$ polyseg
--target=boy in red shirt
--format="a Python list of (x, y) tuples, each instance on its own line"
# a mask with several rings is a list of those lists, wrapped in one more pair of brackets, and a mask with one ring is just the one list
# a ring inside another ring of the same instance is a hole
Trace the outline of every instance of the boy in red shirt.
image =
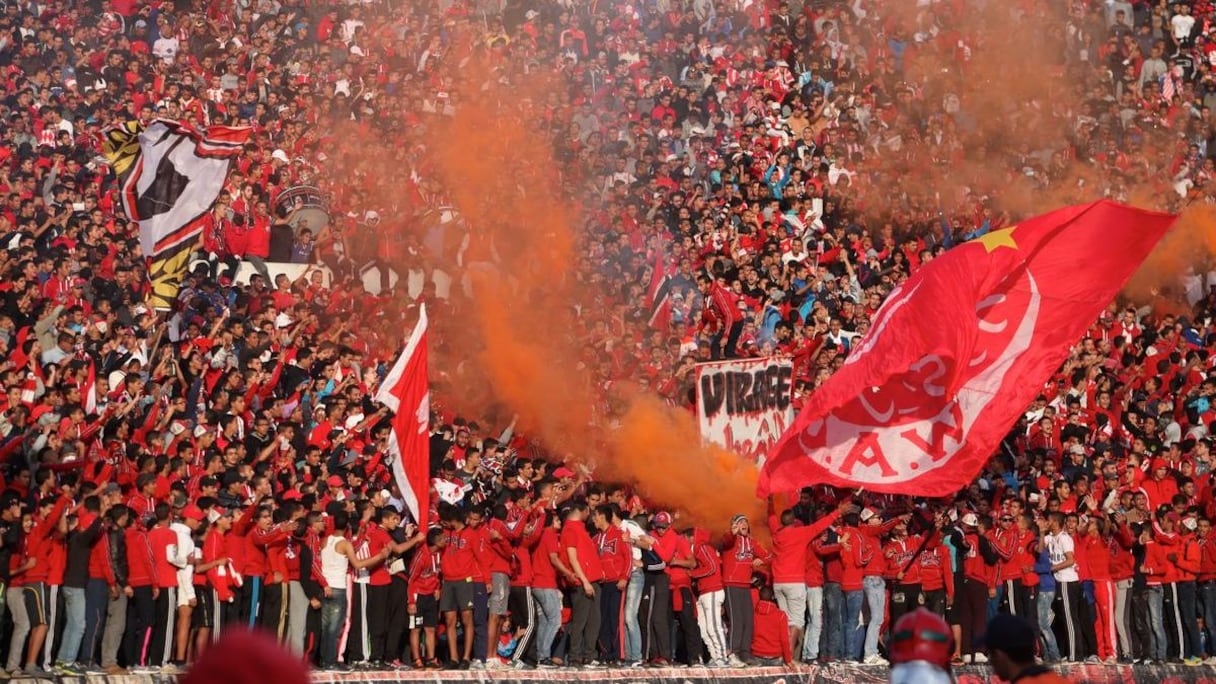
[(792, 662), (792, 652), (788, 635), (789, 631), (788, 620), (785, 614), (773, 600), (773, 591), (769, 586), (760, 588), (759, 595), (760, 600), (755, 605), (753, 622), (754, 634), (751, 646), (752, 655), (763, 665), (781, 665), (790, 666)]
[(425, 632), (427, 659), (425, 665), (432, 668), (439, 666), (435, 655), (441, 575), (441, 556), (446, 543), (446, 532), (439, 528), (433, 528), (427, 532), (425, 548), (419, 549), (411, 563), (408, 582), (408, 610), (413, 622), (420, 625), (421, 629), (415, 628), (410, 630), (410, 646), (415, 670), (424, 666), (420, 650), (420, 637)]

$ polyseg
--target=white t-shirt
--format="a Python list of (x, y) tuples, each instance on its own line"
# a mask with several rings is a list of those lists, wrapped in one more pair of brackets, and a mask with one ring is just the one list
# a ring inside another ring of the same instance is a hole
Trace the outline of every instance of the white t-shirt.
[[(1072, 538), (1066, 531), (1062, 531), (1058, 534), (1048, 534), (1044, 539), (1049, 555), (1049, 559), (1053, 566), (1065, 562), (1068, 553), (1075, 553), (1075, 546)], [(1054, 571), (1053, 576), (1057, 582), (1073, 582), (1080, 581), (1075, 563), (1069, 567)]]

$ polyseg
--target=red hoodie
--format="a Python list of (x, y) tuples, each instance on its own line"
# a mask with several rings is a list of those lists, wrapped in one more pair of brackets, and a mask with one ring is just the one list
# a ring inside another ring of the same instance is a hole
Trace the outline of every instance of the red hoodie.
[(720, 556), (722, 564), (723, 580), (725, 586), (750, 588), (755, 560), (766, 562), (771, 558), (769, 553), (749, 536), (728, 535), (724, 543)]
[(694, 531), (693, 558), (697, 565), (689, 572), (696, 583), (697, 595), (703, 595), (724, 589), (719, 556), (709, 543), (710, 536), (708, 531), (697, 527)]
[(443, 581), (471, 581), (479, 572), (476, 551), (479, 536), (477, 531), (466, 526), (458, 530), (449, 530), (447, 534), (446, 545), (441, 554), (441, 573)]
[(1198, 539), (1200, 551), (1200, 572), (1198, 578), (1200, 582), (1216, 580), (1216, 534), (1211, 534), (1207, 537)]
[(980, 582), (989, 587), (995, 587), (995, 568), (987, 564), (979, 550), (980, 538), (975, 532), (965, 534), (965, 543), (969, 547), (963, 561), (964, 578)]
[(35, 559), (35, 565), (24, 573), (22, 580), (24, 584), (32, 584), (38, 582), (46, 582), (51, 574), (51, 561), (53, 554), (52, 547), (55, 541), (50, 538), (70, 500), (66, 497), (60, 497), (44, 519), (38, 521), (28, 536), (26, 557)]
[(756, 603), (754, 611), (752, 654), (760, 658), (781, 658), (785, 664), (790, 664), (792, 660), (791, 644), (789, 634), (789, 625), (787, 616), (774, 602), (761, 600)]
[(944, 544), (931, 544), (922, 553), (918, 561), (922, 588), (925, 592), (945, 589), (949, 603), (952, 603), (955, 592), (953, 565), (950, 549)]

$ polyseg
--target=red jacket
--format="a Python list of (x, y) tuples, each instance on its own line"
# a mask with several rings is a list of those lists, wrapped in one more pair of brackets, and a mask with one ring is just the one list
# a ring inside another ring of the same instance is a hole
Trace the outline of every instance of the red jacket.
[[(812, 545), (812, 549), (823, 563), (823, 581), (819, 586), (826, 582), (840, 584), (843, 572), (842, 562), (840, 557), (841, 549), (839, 543), (828, 543), (822, 540), (816, 540)], [(807, 586), (817, 586), (809, 582)]]
[(840, 584), (843, 591), (860, 591), (869, 566), (876, 556), (876, 546), (869, 540), (868, 536), (861, 533), (857, 528), (847, 527), (841, 530), (841, 549), (840, 553), (842, 572)]
[(694, 531), (693, 558), (696, 565), (690, 572), (691, 578), (695, 580), (697, 595), (703, 595), (724, 589), (719, 555), (709, 543), (709, 533), (697, 527)]
[(964, 578), (981, 582), (990, 587), (995, 587), (995, 568), (987, 564), (979, 550), (980, 540), (978, 535), (973, 532), (965, 535), (965, 542), (968, 548), (963, 561)]
[(264, 552), (265, 564), (264, 583), (269, 584), (274, 583), (274, 574), (278, 574), (282, 582), (288, 581), (289, 570), (286, 556), (287, 534), (279, 524), (264, 530), (256, 527), (250, 535), (256, 548)]
[(754, 611), (753, 626), (752, 655), (762, 658), (781, 658), (784, 663), (788, 664), (792, 662), (792, 657), (788, 618), (773, 601), (757, 601)]
[(155, 586), (161, 589), (177, 588), (177, 568), (169, 560), (169, 549), (178, 543), (177, 534), (167, 526), (157, 525), (148, 532), (148, 542), (152, 552), (152, 563)]
[(810, 542), (815, 539), (832, 525), (841, 513), (837, 510), (808, 526), (798, 524), (782, 527), (776, 516), (770, 516), (769, 523), (772, 534), (772, 562), (771, 571), (773, 583), (804, 583)]
[[(222, 602), (228, 602), (234, 599), (235, 581), (231, 574), (231, 568), (229, 563), (224, 563), (213, 567), (206, 571), (207, 582), (215, 590), (217, 598)], [(226, 557), (226, 536), (214, 527), (206, 535), (203, 545), (203, 563), (211, 563), (218, 559)]]
[(407, 592), (408, 592), (408, 605), (416, 605), (419, 596), (432, 595), (439, 591), (441, 586), (440, 553), (427, 547), (419, 549), (415, 554), (410, 566)]
[(128, 570), (128, 582), (131, 587), (145, 587), (152, 586), (155, 581), (155, 574), (152, 549), (148, 537), (148, 533), (138, 524), (133, 524), (124, 532)]
[(52, 546), (56, 543), (51, 537), (69, 501), (67, 497), (60, 497), (54, 506), (45, 518), (37, 522), (28, 535), (26, 557), (35, 559), (35, 565), (24, 573), (21, 580), (25, 584), (48, 581), (51, 575), (51, 561), (53, 554)]
[(1090, 534), (1086, 534), (1077, 546), (1076, 556), (1084, 556), (1083, 566), (1087, 569), (1087, 576), (1080, 579), (1106, 581), (1112, 579), (1111, 558), (1110, 550), (1106, 542), (1102, 537)]
[(1216, 580), (1216, 534), (1211, 534), (1207, 537), (1198, 539), (1198, 543), (1200, 551), (1200, 572), (1198, 578), (1199, 581), (1209, 581)]
[(632, 568), (632, 547), (624, 541), (623, 534), (619, 528), (610, 524), (605, 530), (599, 532), (594, 538), (604, 576), (605, 581), (615, 583), (628, 579)]
[(945, 589), (949, 603), (952, 603), (955, 592), (953, 566), (950, 548), (943, 544), (931, 544), (922, 553), (918, 560), (922, 589), (927, 592)]
[(1145, 555), (1143, 563), (1146, 584), (1151, 586), (1160, 585), (1169, 581), (1168, 576), (1172, 570), (1172, 565), (1167, 558), (1168, 549), (1153, 539), (1145, 547)]
[(759, 545), (749, 536), (728, 535), (722, 549), (721, 556), (724, 586), (750, 587), (755, 560), (768, 561), (771, 556), (763, 547)]
[[(883, 552), (888, 568), (888, 578), (897, 583), (915, 585), (921, 583), (920, 563), (913, 560), (923, 541), (922, 537), (913, 535), (901, 540), (893, 539), (887, 544)], [(897, 575), (901, 572), (905, 572), (902, 580)]]

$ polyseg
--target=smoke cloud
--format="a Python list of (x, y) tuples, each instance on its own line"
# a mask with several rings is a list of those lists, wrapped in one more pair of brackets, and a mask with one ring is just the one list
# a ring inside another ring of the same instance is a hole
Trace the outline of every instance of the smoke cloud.
[(553, 154), (547, 122), (534, 103), (544, 102), (554, 90), (541, 80), (523, 80), (506, 89), (491, 80), (468, 77), (468, 83), (494, 83), (488, 89), (474, 88), (453, 118), (432, 133), (444, 142), (431, 146), (429, 160), (449, 193), (452, 204), (473, 228), (465, 259), (473, 293), (466, 331), (450, 330), (442, 342), (448, 360), (471, 359), (470, 377), (484, 377), (493, 404), (469, 407), (462, 397), (462, 411), (506, 409), (519, 415), (519, 427), (564, 459), (593, 467), (598, 479), (630, 482), (649, 500), (678, 510), (694, 522), (713, 527), (724, 526), (733, 514), (760, 512), (755, 496), (756, 470), (753, 464), (723, 449), (702, 445), (694, 415), (631, 388), (611, 385), (602, 369), (605, 359), (580, 341), (589, 321), (603, 319), (612, 305), (601, 285), (579, 279), (587, 245), (582, 243), (579, 179), (564, 175)]

